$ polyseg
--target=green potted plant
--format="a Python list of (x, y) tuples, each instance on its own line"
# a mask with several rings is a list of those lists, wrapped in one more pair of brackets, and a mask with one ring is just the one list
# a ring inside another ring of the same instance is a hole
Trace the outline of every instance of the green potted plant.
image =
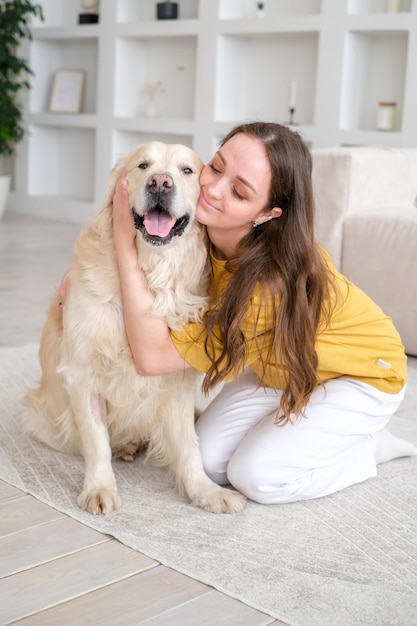
[(2, 217), (7, 200), (11, 177), (3, 174), (7, 169), (7, 162), (14, 153), (15, 146), (23, 137), (26, 131), (23, 125), (22, 103), (19, 99), (21, 90), (30, 88), (29, 77), (33, 73), (26, 59), (19, 55), (19, 48), (23, 41), (32, 39), (29, 24), (30, 17), (37, 16), (43, 21), (43, 13), (40, 5), (29, 0), (0, 0), (0, 218)]

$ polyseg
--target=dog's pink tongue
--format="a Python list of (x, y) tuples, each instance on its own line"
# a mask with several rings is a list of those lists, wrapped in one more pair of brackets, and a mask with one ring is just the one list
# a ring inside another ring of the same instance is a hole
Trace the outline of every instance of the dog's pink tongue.
[(169, 233), (175, 223), (175, 218), (170, 217), (167, 213), (152, 212), (144, 217), (144, 224), (147, 232), (150, 235), (162, 237), (166, 237)]

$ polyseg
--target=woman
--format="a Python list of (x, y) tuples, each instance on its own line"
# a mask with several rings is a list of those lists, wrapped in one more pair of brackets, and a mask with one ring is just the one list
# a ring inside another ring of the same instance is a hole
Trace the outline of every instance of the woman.
[(399, 336), (390, 319), (367, 296), (336, 271), (326, 253), (314, 242), (314, 209), (311, 178), (311, 156), (300, 136), (284, 126), (270, 123), (252, 123), (239, 126), (228, 134), (218, 151), (200, 174), (201, 193), (196, 212), (198, 221), (207, 227), (211, 265), (210, 304), (202, 325), (191, 323), (172, 333), (163, 319), (150, 316), (153, 300), (137, 264), (135, 237), (124, 177), (119, 180), (114, 199), (114, 232), (121, 279), (126, 330), (138, 373), (145, 375), (158, 375), (192, 366), (205, 373), (204, 388), (206, 392), (221, 382), (227, 382), (196, 423), (206, 473), (218, 484), (229, 484), (249, 498), (260, 503), (280, 503), (320, 497), (375, 476), (377, 464), (393, 458), (417, 454), (415, 446), (393, 436), (384, 428), (404, 397), (407, 375), (406, 357)]

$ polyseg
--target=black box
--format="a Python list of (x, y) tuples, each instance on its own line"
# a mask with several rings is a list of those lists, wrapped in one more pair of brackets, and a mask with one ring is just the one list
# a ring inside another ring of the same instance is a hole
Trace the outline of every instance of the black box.
[(174, 2), (158, 2), (157, 5), (157, 20), (170, 19), (177, 19), (178, 15), (178, 3)]
[(99, 22), (99, 15), (94, 13), (82, 13), (80, 14), (79, 15), (79, 24), (94, 24)]

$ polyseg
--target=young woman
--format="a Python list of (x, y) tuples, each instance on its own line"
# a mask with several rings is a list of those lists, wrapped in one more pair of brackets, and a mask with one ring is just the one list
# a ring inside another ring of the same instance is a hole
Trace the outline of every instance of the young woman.
[(390, 320), (370, 298), (335, 270), (327, 254), (314, 241), (314, 208), (311, 177), (311, 154), (299, 135), (282, 125), (258, 122), (240, 125), (231, 131), (201, 174), (197, 218), (207, 229), (211, 267), (210, 304), (202, 325), (190, 324), (172, 333), (163, 320), (150, 316), (153, 300), (137, 264), (134, 228), (123, 175), (119, 181), (114, 198), (114, 232), (121, 278), (126, 330), (138, 373), (145, 375), (156, 375), (192, 366), (205, 373), (204, 388), (206, 392), (219, 383), (226, 383), (196, 423), (206, 473), (220, 485), (228, 484), (258, 503), (281, 503), (324, 496), (376, 475), (378, 463), (417, 453), (417, 447), (390, 434), (385, 426), (403, 400), (407, 377), (406, 358), (401, 340)]

